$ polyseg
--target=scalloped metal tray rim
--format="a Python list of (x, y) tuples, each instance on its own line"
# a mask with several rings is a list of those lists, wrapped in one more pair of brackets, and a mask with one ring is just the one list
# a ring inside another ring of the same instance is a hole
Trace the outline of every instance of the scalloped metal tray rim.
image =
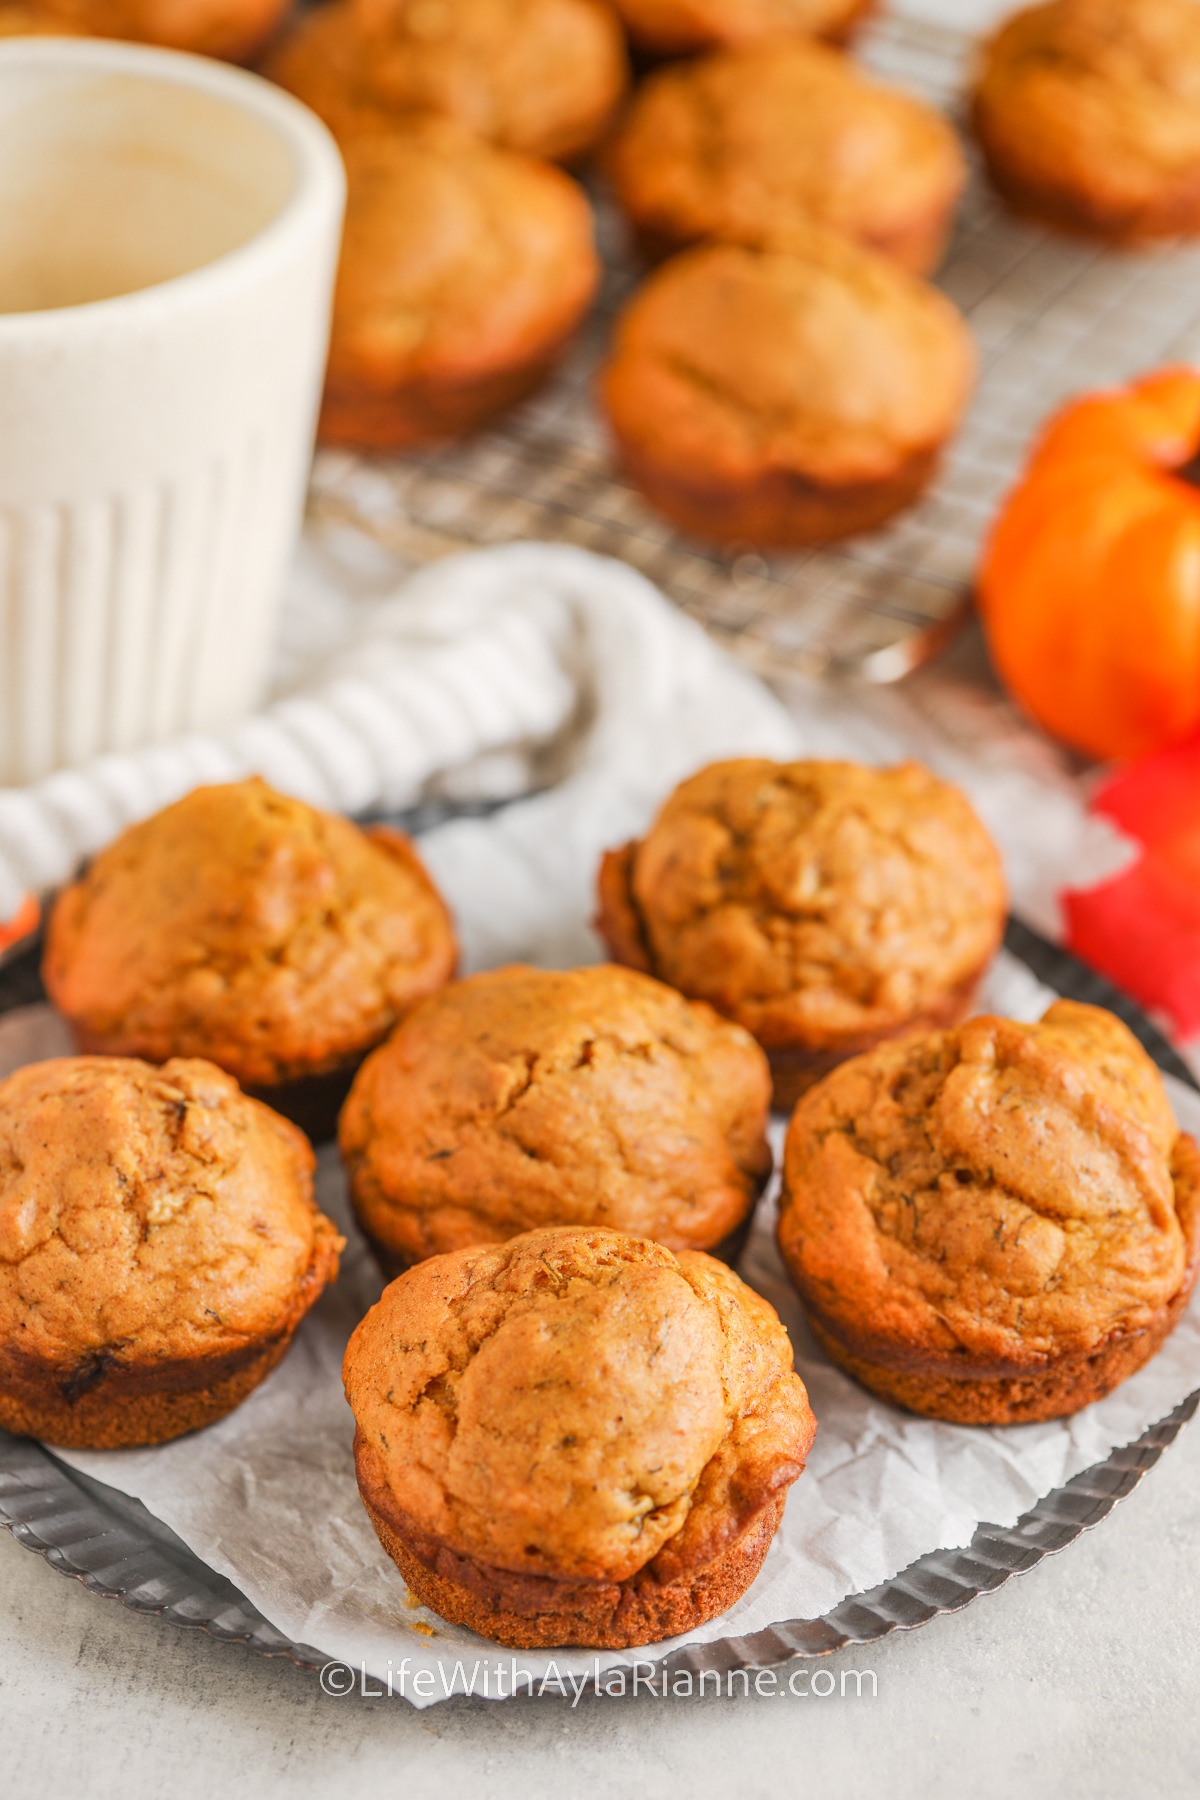
[[(1136, 1486), (1200, 1407), (1200, 1387), (1141, 1437), (1043, 1497), (1010, 1528), (981, 1523), (968, 1548), (933, 1550), (872, 1591), (849, 1595), (821, 1619), (784, 1621), (752, 1635), (689, 1645), (647, 1662), (666, 1671), (757, 1671), (867, 1643), (960, 1609), (1041, 1562), (1102, 1521)], [(279, 1632), (230, 1581), (213, 1571), (140, 1502), (68, 1468), (40, 1444), (0, 1431), (0, 1525), (61, 1573), (79, 1579), (89, 1590), (229, 1643), (242, 1643), (262, 1655), (287, 1657), (301, 1667), (318, 1668), (334, 1659)], [(1108, 1007), (1123, 1018), (1162, 1067), (1195, 1086), (1191, 1073), (1138, 1007), (1074, 957), (1012, 918), (1005, 936), (1006, 947), (1058, 993)], [(24, 1002), (33, 997), (29, 970), (13, 966), (0, 972), (0, 1009)]]

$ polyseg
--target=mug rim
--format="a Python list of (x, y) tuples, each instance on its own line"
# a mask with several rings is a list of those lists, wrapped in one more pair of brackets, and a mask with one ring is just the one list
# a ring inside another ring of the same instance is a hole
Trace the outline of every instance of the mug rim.
[(79, 38), (29, 37), (0, 40), (0, 70), (9, 64), (52, 65), (87, 72), (126, 74), (207, 93), (242, 110), (274, 130), (292, 154), (296, 173), (293, 189), (274, 216), (245, 241), (199, 267), (130, 292), (64, 306), (0, 314), (0, 340), (69, 331), (150, 323), (156, 314), (208, 303), (224, 290), (233, 290), (257, 278), (263, 266), (287, 257), (295, 239), (305, 236), (315, 220), (339, 221), (345, 204), (345, 169), (336, 141), (317, 115), (284, 90), (251, 71), (186, 52), (116, 40)]

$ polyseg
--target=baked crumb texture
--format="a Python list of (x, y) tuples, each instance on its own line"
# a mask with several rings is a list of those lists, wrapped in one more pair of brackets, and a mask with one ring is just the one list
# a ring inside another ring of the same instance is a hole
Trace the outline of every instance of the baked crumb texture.
[(1001, 940), (1007, 909), (999, 855), (964, 795), (915, 762), (883, 769), (842, 762), (741, 759), (709, 765), (671, 794), (644, 839), (608, 853), (600, 869), (597, 926), (617, 961), (645, 970), (744, 1026), (768, 1052), (774, 1076), (776, 1105), (787, 1106), (834, 1065), (901, 1031), (958, 1022)]
[(785, 546), (821, 542), (873, 528), (916, 498), (934, 475), (943, 446), (956, 428), (974, 382), (974, 345), (960, 314), (937, 290), (878, 254), (812, 222), (795, 221), (780, 248), (710, 243), (684, 251), (660, 266), (622, 311), (600, 382), (600, 398), (627, 472), (649, 501), (683, 530), (707, 541)]
[(938, 264), (967, 171), (956, 133), (941, 115), (908, 94), (865, 77), (846, 56), (813, 40), (797, 38), (726, 51), (655, 71), (641, 86), (605, 160), (618, 197), (652, 258), (704, 239), (786, 249), (789, 234), (815, 221), (919, 274)]
[(754, 1579), (781, 1516), (787, 1489), (802, 1471), (816, 1428), (785, 1332), (772, 1308), (717, 1260), (609, 1231), (566, 1227), (432, 1258), (394, 1281), (351, 1338), (343, 1372), (356, 1423), (355, 1456), (360, 1492), (378, 1536), (416, 1594), (444, 1617), (508, 1645), (626, 1647), (674, 1636), (727, 1609)]
[(450, 915), (407, 837), (384, 826), (363, 831), (341, 816), (319, 812), (254, 780), (196, 789), (174, 805), (119, 836), (59, 898), (50, 916), (42, 974), (51, 1000), (73, 1025), (82, 1048), (161, 1062), (172, 1056), (205, 1056), (249, 1086), (265, 1089), (357, 1062), (413, 1004), (451, 978), (457, 955)]
[(318, 113), (338, 138), (401, 128), (426, 114), (444, 117), (497, 146), (559, 161), (571, 161), (591, 148), (603, 134), (629, 83), (623, 34), (613, 11), (599, 0), (334, 0), (303, 15), (267, 64), (267, 73)]
[(962, 1423), (1002, 1424), (1059, 1417), (1102, 1397), (1151, 1358), (1174, 1327), (1191, 1293), (1200, 1257), (1200, 1155), (1192, 1138), (1178, 1131), (1156, 1067), (1123, 1024), (1103, 1010), (1060, 1000), (1035, 1024), (978, 1016), (953, 1031), (916, 1036), (848, 1062), (803, 1098), (788, 1130), (779, 1231), (780, 1248), (819, 1339), (831, 1356), (869, 1389), (914, 1411)]
[(1003, 194), (1018, 208), (1063, 227), (1118, 241), (1136, 241), (1200, 232), (1200, 9), (1190, 0), (1055, 0), (1017, 13), (1004, 24), (982, 53), (972, 105), (974, 125), (992, 177)]
[(616, 8), (636, 46), (652, 54), (668, 56), (785, 37), (791, 34), (820, 37), (833, 42), (845, 42), (875, 6), (875, 0), (616, 0)]
[(336, 1273), (343, 1241), (312, 1201), (312, 1149), (297, 1128), (240, 1092), (231, 1077), (202, 1060), (171, 1060), (161, 1069), (133, 1060), (85, 1056), (29, 1065), (0, 1083), (0, 1427), (65, 1446), (103, 1448), (158, 1443), (221, 1418), (249, 1394), (281, 1360), (301, 1319)]
[(368, 448), (391, 449), (463, 435), (527, 394), (544, 379), (591, 302), (600, 277), (590, 207), (579, 184), (550, 164), (479, 141), (449, 121), (433, 119), (387, 135), (352, 137), (343, 143), (348, 195), (320, 432), (326, 441)]
[(558, 1224), (599, 1225), (654, 1238), (674, 1249), (715, 1249), (746, 1223), (772, 1166), (766, 1131), (772, 1084), (766, 1058), (748, 1033), (646, 976), (608, 965), (558, 972), (515, 966), (460, 981), (417, 1008), (359, 1072), (341, 1118), (340, 1141), (359, 1221), (389, 1273), (438, 1253), (506, 1239), (535, 1227)]

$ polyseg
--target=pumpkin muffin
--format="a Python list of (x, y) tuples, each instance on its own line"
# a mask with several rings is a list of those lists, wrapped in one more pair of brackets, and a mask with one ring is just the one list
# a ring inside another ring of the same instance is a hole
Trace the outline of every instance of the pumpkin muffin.
[(205, 1056), (324, 1135), (312, 1113), (335, 1114), (357, 1063), (410, 1007), (451, 978), (457, 956), (449, 912), (405, 835), (381, 826), (362, 831), (347, 819), (318, 811), (253, 779), (195, 790), (180, 801), (122, 833), (57, 900), (48, 923), (43, 974), (49, 998), (73, 1025), (82, 1049), (164, 1061), (171, 1056)]
[(397, 1279), (353, 1333), (342, 1373), (356, 1422), (355, 1463), (361, 1497), (382, 1544), (417, 1597), (447, 1619), (507, 1645), (628, 1647), (672, 1637), (726, 1611), (754, 1580), (781, 1518), (787, 1489), (802, 1471), (816, 1428), (785, 1332), (772, 1308), (718, 1261), (612, 1231), (564, 1227), (527, 1233), (497, 1247), (479, 1246), (432, 1258)]
[(553, 1224), (600, 1225), (652, 1238), (673, 1249), (734, 1250), (773, 1162), (765, 1136), (772, 1085), (765, 1057), (749, 1034), (643, 974), (603, 965), (566, 972), (511, 966), (457, 982), (416, 1009), (358, 1071), (338, 1133), (356, 1213), (383, 1266), (391, 1273), (426, 1257)]
[(687, 533), (720, 543), (802, 546), (874, 528), (917, 497), (936, 471), (942, 447), (955, 429), (970, 393), (974, 363), (972, 342), (961, 316), (938, 291), (877, 255), (816, 226), (796, 226), (784, 251), (719, 244), (692, 249), (664, 263), (620, 316), (599, 392), (625, 469), (649, 502)]
[(484, 144), (444, 121), (432, 121), (400, 133), (350, 138), (343, 146), (348, 178), (347, 212), (334, 303), (330, 353), (319, 430), (324, 441), (363, 449), (392, 450), (466, 434), (540, 385), (590, 304), (599, 279), (590, 208), (578, 184), (549, 164)]
[(1060, 1417), (1104, 1396), (1157, 1352), (1187, 1304), (1200, 1262), (1200, 1155), (1192, 1138), (1179, 1133), (1155, 1066), (1123, 1024), (1102, 1009), (1058, 1001), (1037, 1025), (979, 1016), (954, 1031), (917, 1036), (848, 1062), (804, 1098), (788, 1129), (778, 1242), (817, 1336), (832, 1358), (872, 1391), (922, 1414), (962, 1423), (1003, 1424)]
[(938, 264), (967, 171), (955, 132), (942, 117), (917, 99), (864, 77), (845, 56), (814, 41), (797, 38), (733, 50), (657, 71), (641, 87), (608, 156), (608, 171), (646, 250), (654, 257), (701, 239), (783, 247), (795, 225), (815, 221), (921, 274)]
[(55, 15), (74, 31), (90, 36), (137, 41), (240, 63), (254, 59), (275, 32), (288, 9), (288, 0), (46, 0), (40, 9)]
[(318, 113), (339, 138), (390, 126), (422, 113), (443, 116), (496, 145), (555, 160), (571, 160), (591, 148), (604, 132), (628, 84), (628, 70), (623, 35), (615, 14), (600, 0), (334, 0), (305, 16), (270, 60), (267, 73)]
[(995, 35), (984, 52), (974, 94), (974, 126), (997, 188), (1019, 209), (1071, 229), (1120, 242), (1200, 233), (1200, 10), (1192, 0), (1055, 0), (1018, 12)]
[(313, 1151), (297, 1128), (239, 1091), (233, 1079), (203, 1060), (172, 1060), (160, 1069), (136, 1060), (78, 1056), (29, 1065), (0, 1083), (0, 1427), (69, 1447), (102, 1448), (158, 1443), (218, 1420), (241, 1402), (281, 1360), (301, 1319), (336, 1274), (343, 1241), (312, 1200)]
[(715, 48), (751, 43), (788, 34), (816, 36), (835, 42), (845, 42), (874, 6), (874, 0), (614, 0), (634, 44), (653, 55), (672, 56)]
[(776, 1105), (785, 1107), (837, 1063), (886, 1039), (922, 1026), (949, 1025), (963, 1017), (1001, 939), (1006, 915), (1005, 885), (998, 853), (964, 795), (915, 762), (879, 769), (846, 762), (738, 759), (710, 765), (680, 785), (667, 800), (644, 838), (605, 854), (599, 874), (598, 929), (618, 962), (643, 969), (746, 1027), (767, 1050), (774, 1076)]

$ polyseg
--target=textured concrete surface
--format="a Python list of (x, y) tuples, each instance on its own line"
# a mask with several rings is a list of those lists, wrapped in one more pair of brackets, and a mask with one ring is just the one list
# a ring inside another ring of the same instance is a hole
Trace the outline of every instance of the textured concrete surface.
[(581, 1699), (577, 1707), (554, 1696), (501, 1704), (456, 1700), (418, 1714), (401, 1701), (327, 1698), (314, 1675), (127, 1611), (82, 1589), (0, 1533), (0, 1791), (10, 1800), (68, 1793), (98, 1800), (221, 1794), (381, 1797), (472, 1796), (472, 1800), (533, 1800), (570, 1793), (656, 1800), (722, 1795), (734, 1800), (841, 1792), (927, 1800), (966, 1793), (974, 1800), (1055, 1800), (1195, 1796), (1200, 1784), (1200, 1426), (1193, 1426), (1110, 1519), (1060, 1555), (956, 1615), (828, 1661), (826, 1667), (874, 1670), (879, 1693), (827, 1698)]

